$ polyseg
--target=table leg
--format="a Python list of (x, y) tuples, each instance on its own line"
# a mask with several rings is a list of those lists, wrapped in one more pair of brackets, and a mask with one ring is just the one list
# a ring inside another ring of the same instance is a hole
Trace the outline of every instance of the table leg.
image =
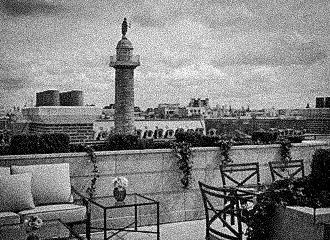
[(134, 206), (135, 210), (134, 208), (135, 212), (135, 231), (137, 231), (138, 218), (137, 220), (138, 217), (137, 214), (138, 216), (137, 207), (136, 205)]
[(106, 209), (104, 209), (103, 212), (104, 221), (103, 225), (105, 226), (103, 226), (104, 232), (104, 240), (107, 240), (107, 222), (106, 213)]
[(157, 202), (157, 240), (160, 240), (160, 223), (159, 208), (159, 202)]

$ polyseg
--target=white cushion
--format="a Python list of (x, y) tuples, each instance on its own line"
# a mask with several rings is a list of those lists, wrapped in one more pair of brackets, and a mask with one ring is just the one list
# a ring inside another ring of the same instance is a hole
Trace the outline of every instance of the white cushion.
[(7, 225), (16, 224), (20, 223), (20, 216), (18, 214), (11, 212), (0, 212), (0, 226)]
[(17, 212), (26, 209), (30, 209), (35, 207), (31, 190), (31, 173), (22, 173), (24, 174), (8, 175), (0, 176), (0, 212), (10, 211), (13, 212)]
[(10, 167), (0, 167), (0, 176), (9, 175), (10, 175)]
[(18, 213), (20, 216), (22, 220), (23, 220), (29, 216), (33, 216), (32, 215), (40, 217), (43, 220), (51, 220), (60, 219), (65, 222), (72, 222), (84, 220), (86, 215), (86, 207), (84, 206), (72, 204), (56, 204), (52, 205), (38, 206), (33, 209), (29, 210), (25, 210)]
[(70, 180), (69, 163), (62, 163), (60, 164), (50, 164), (38, 165), (16, 166), (11, 166), (11, 170), (13, 174), (28, 172), (32, 172), (32, 192), (34, 199), (36, 205), (48, 204), (53, 203), (69, 203), (71, 199), (71, 189)]

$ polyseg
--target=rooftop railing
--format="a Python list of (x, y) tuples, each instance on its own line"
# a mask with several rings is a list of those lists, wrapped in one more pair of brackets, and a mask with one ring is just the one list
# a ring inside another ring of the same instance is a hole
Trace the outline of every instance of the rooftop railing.
[(140, 55), (136, 55), (128, 56), (127, 59), (120, 59), (120, 61), (117, 57), (117, 55), (113, 55), (115, 56), (110, 56), (110, 61), (109, 65), (113, 67), (118, 66), (139, 66), (140, 64)]

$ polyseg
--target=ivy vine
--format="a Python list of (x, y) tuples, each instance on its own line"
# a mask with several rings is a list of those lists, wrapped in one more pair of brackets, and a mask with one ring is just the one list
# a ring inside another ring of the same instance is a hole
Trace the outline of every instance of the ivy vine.
[(230, 159), (229, 152), (231, 148), (231, 142), (229, 141), (221, 140), (220, 142), (219, 140), (220, 153), (222, 156), (221, 162), (220, 165), (224, 165), (233, 161)]
[(94, 196), (96, 189), (96, 182), (99, 177), (99, 172), (97, 164), (95, 151), (92, 146), (87, 145), (86, 147), (85, 145), (85, 150), (89, 157), (90, 157), (90, 161), (92, 162), (93, 166), (92, 174), (93, 178), (92, 177), (90, 185), (86, 190), (86, 192), (92, 200), (94, 197)]
[(182, 184), (184, 189), (185, 189), (189, 188), (189, 186), (192, 180), (192, 176), (191, 172), (193, 164), (193, 162), (191, 159), (192, 154), (191, 149), (191, 145), (190, 143), (182, 142), (174, 142), (172, 146), (173, 151), (176, 158), (178, 159), (177, 164), (179, 168), (182, 172), (181, 178), (180, 180)]
[(291, 151), (290, 151), (292, 146), (291, 142), (287, 139), (285, 139), (280, 142), (280, 150), (281, 162), (283, 162), (284, 168), (286, 167), (289, 161), (291, 161), (292, 157), (291, 156)]

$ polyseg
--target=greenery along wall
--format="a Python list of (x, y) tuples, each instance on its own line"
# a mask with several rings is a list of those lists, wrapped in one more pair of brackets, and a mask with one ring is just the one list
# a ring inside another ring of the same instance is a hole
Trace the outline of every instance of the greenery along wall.
[[(122, 150), (145, 149), (171, 149), (174, 142), (182, 142), (189, 143), (191, 147), (220, 147), (222, 142), (227, 142), (232, 146), (243, 145), (279, 143), (281, 142), (268, 141), (268, 137), (266, 142), (261, 142), (258, 140), (237, 138), (237, 137), (227, 135), (219, 136), (207, 136), (194, 132), (177, 131), (174, 139), (161, 140), (157, 139), (141, 139), (136, 135), (112, 135), (104, 142), (96, 142), (92, 144), (95, 151), (109, 151)], [(6, 155), (10, 154), (14, 155), (21, 154), (46, 153), (69, 152), (85, 152), (86, 144), (70, 144), (70, 139), (68, 135), (64, 133), (53, 133), (51, 134), (29, 134), (15, 135), (13, 136), (9, 146), (0, 146), (0, 155)]]

